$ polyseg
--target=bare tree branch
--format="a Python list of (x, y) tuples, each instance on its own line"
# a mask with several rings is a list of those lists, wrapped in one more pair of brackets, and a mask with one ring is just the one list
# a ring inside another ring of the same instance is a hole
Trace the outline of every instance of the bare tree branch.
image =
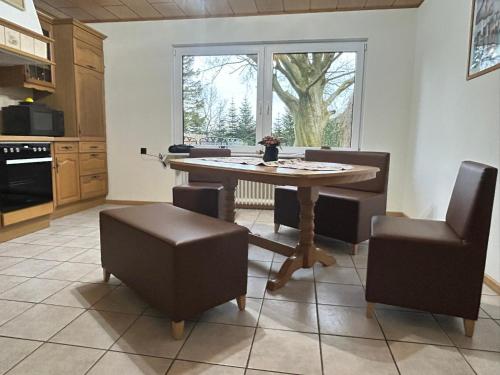
[(298, 104), (298, 99), (296, 98), (292, 95), (282, 88), (277, 78), (276, 74), (273, 74), (273, 89), (281, 100), (284, 102), (287, 107), (291, 110), (296, 109), (299, 103)]
[(346, 90), (353, 84), (354, 84), (354, 77), (350, 79), (345, 81), (341, 84), (339, 86), (326, 100), (326, 102), (328, 106), (341, 94)]

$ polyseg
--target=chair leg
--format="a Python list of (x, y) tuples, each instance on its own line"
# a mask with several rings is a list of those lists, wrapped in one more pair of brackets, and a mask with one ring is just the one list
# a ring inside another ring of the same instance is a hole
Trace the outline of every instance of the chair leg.
[(274, 233), (278, 233), (279, 231), (280, 225), (279, 223), (275, 223), (274, 226)]
[(375, 303), (368, 302), (367, 304), (366, 313), (366, 317), (371, 319), (373, 316), (375, 308)]
[(238, 307), (240, 311), (244, 311), (246, 306), (246, 295), (242, 295), (236, 298)]
[(182, 339), (184, 332), (184, 321), (174, 322), (173, 320), (171, 323), (171, 329), (172, 335), (175, 340), (179, 340)]
[(351, 253), (351, 255), (357, 255), (359, 246), (358, 244), (352, 244)]
[(475, 325), (475, 320), (463, 319), (465, 334), (468, 337), (472, 337), (474, 333)]
[(110, 278), (111, 273), (109, 272), (104, 268), (103, 269), (103, 280), (104, 282), (108, 282)]

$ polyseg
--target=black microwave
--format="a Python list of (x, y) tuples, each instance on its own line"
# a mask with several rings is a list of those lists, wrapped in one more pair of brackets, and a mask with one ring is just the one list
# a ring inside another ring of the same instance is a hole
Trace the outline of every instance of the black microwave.
[(43, 104), (23, 104), (17, 105), (13, 105), (2, 108), (2, 134), (7, 135), (38, 136), (64, 136), (64, 116), (63, 112), (54, 110)]

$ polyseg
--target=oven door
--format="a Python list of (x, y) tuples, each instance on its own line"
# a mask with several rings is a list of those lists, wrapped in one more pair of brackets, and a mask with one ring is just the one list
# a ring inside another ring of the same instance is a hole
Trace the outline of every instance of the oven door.
[(11, 159), (0, 159), (0, 212), (8, 212), (33, 206), (49, 202), (53, 200), (52, 190), (51, 157), (39, 157), (41, 158)]

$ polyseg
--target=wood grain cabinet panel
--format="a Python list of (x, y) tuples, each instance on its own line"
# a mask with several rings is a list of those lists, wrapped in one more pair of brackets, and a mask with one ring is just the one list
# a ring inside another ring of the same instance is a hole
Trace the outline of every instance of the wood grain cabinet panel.
[(97, 36), (92, 32), (96, 32), (93, 29), (91, 33), (91, 30), (87, 27), (84, 31), (80, 26), (76, 26), (73, 30), (74, 37), (86, 43), (98, 48), (102, 50), (103, 48), (103, 42), (102, 37)]
[(85, 153), (80, 155), (79, 159), (80, 165), (80, 175), (82, 176), (95, 174), (106, 173), (107, 170), (106, 153)]
[(81, 198), (84, 199), (100, 196), (107, 195), (107, 174), (93, 174), (95, 175), (83, 176), (80, 178), (81, 184)]
[(104, 74), (85, 68), (75, 65), (76, 110), (77, 118), (77, 124), (80, 137), (105, 138), (105, 121), (104, 98)]
[(74, 142), (55, 142), (54, 145), (54, 149), (56, 154), (65, 153), (74, 153), (78, 152), (78, 143)]
[(106, 150), (106, 143), (104, 142), (80, 142), (79, 147), (79, 151), (82, 153), (91, 152), (95, 153), (96, 152), (105, 152)]
[(79, 158), (77, 153), (72, 153), (70, 154), (60, 154), (55, 156), (55, 177), (56, 199), (56, 205), (58, 206), (74, 202), (80, 200), (80, 187), (79, 164)]
[(103, 51), (96, 47), (82, 41), (78, 39), (74, 39), (74, 60), (75, 64), (85, 67), (89, 69), (103, 73), (104, 71), (103, 55)]

